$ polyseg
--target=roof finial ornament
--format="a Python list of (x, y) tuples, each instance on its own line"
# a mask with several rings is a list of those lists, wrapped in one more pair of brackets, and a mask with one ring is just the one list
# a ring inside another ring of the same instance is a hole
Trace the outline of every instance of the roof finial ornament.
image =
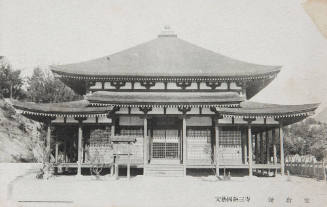
[(165, 25), (164, 28), (164, 30), (171, 30), (170, 25)]
[(163, 28), (162, 32), (157, 36), (160, 37), (177, 37), (177, 33), (176, 35), (174, 31), (173, 32), (170, 26), (169, 25), (165, 25)]

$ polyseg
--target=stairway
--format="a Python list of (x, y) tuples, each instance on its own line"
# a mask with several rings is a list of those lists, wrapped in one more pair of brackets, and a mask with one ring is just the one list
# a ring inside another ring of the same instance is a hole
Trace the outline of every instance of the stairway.
[(148, 164), (150, 165), (146, 165), (144, 169), (144, 175), (147, 176), (169, 177), (180, 177), (184, 176), (184, 166), (181, 164)]

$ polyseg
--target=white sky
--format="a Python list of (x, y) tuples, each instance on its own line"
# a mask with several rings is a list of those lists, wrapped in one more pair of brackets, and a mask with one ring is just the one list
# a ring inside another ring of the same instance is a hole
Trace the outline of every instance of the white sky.
[(301, 0), (230, 0), (226, 1), (216, 0), (164, 0), (160, 1), (152, 0), (122, 0), (118, 1), (102, 0), (93, 1), (89, 0), (0, 0), (0, 55), (6, 56), (14, 67), (23, 70), (25, 74), (29, 74), (35, 66), (46, 67), (51, 64), (61, 64), (82, 61), (107, 55), (153, 39), (157, 37), (164, 25), (170, 25), (180, 38), (227, 56), (250, 62), (261, 64), (283, 65), (282, 71), (274, 81), (251, 100), (258, 101), (285, 104), (296, 104), (316, 102), (320, 102), (327, 107), (327, 41), (319, 32), (303, 9)]

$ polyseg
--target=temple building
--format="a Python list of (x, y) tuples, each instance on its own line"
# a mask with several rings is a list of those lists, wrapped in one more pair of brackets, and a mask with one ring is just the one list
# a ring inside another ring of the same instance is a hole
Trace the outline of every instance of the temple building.
[(111, 55), (88, 61), (70, 64), (50, 66), (53, 73), (76, 92), (84, 96), (84, 100), (71, 102), (42, 104), (27, 102), (14, 102), (14, 107), (26, 117), (45, 123), (47, 127), (47, 148), (55, 159), (55, 166), (59, 168), (64, 167), (74, 169), (78, 175), (85, 174), (86, 170), (96, 165), (105, 168), (118, 175), (118, 169), (127, 168), (128, 177), (131, 169), (139, 169), (144, 175), (163, 176), (184, 176), (194, 169), (200, 170), (213, 169), (218, 176), (224, 170), (243, 170), (251, 177), (255, 171), (264, 170), (284, 173), (283, 127), (300, 121), (313, 114), (319, 104), (291, 105), (282, 105), (253, 102), (249, 100), (271, 82), (281, 70), (280, 66), (259, 65), (236, 60), (197, 46), (181, 39), (174, 33), (166, 29), (155, 39)]

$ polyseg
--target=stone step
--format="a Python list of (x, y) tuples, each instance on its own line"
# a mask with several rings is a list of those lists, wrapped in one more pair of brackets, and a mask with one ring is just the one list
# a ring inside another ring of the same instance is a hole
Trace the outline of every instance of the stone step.
[(165, 176), (174, 177), (179, 176), (177, 177), (184, 176), (184, 169), (183, 165), (177, 164), (179, 165), (165, 164), (151, 164), (146, 166), (145, 165), (144, 174), (147, 176)]
[(153, 166), (146, 166), (145, 169), (151, 169), (166, 170), (179, 170), (179, 169), (183, 170), (185, 168), (182, 166), (176, 166), (166, 165), (162, 165), (160, 166), (157, 165)]

